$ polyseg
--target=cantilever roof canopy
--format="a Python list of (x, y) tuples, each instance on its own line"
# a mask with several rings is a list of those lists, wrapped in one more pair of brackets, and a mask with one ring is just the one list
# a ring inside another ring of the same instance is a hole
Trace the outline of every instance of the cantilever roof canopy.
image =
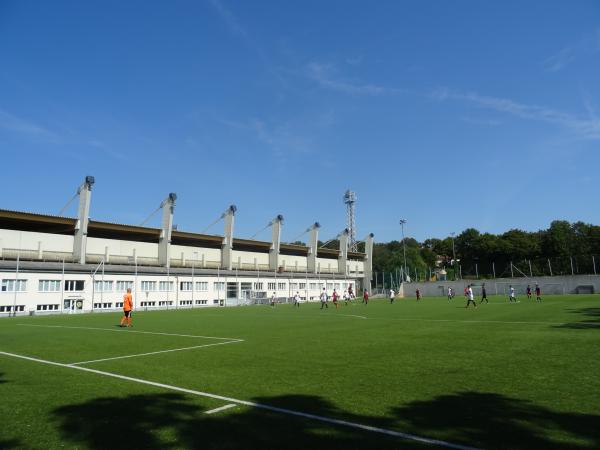
[[(6, 229), (68, 235), (74, 235), (77, 218), (6, 210), (0, 209), (0, 229)], [(90, 220), (88, 226), (88, 237), (144, 242), (159, 242), (161, 229), (157, 228), (97, 221)], [(209, 248), (221, 248), (223, 236), (211, 235), (173, 230), (171, 244), (178, 245)], [(233, 238), (233, 250), (269, 253), (271, 246), (270, 242), (245, 239)], [(280, 254), (286, 255), (307, 256), (310, 249), (306, 246), (282, 243), (280, 247)], [(334, 249), (320, 248), (316, 254), (322, 258), (336, 259), (340, 252)], [(362, 260), (366, 256), (362, 253), (349, 252), (348, 257), (352, 259)]]

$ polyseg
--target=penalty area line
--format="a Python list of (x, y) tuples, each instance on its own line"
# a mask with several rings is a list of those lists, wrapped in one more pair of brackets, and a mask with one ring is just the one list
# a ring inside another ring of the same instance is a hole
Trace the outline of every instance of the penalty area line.
[(0, 355), (11, 357), (54, 366), (77, 370), (118, 379), (170, 390), (196, 396), (211, 398), (239, 405), (243, 405), (255, 408), (318, 421), (325, 423), (367, 431), (438, 446), (460, 450), (481, 450), (474, 447), (467, 446), (436, 439), (428, 438), (420, 436), (339, 419), (263, 404), (194, 390), (113, 373), (84, 367), (60, 363), (2, 351), (0, 351)]
[(151, 352), (136, 354), (111, 357), (93, 360), (84, 361), (66, 364), (72, 366), (114, 360), (124, 359), (158, 354), (189, 350), (207, 347), (236, 343), (243, 342), (241, 341), (229, 341), (227, 342), (223, 342), (193, 346), (180, 348), (163, 350)]
[(219, 412), (238, 406), (237, 404), (229, 404), (222, 406), (205, 412), (205, 414), (213, 414)]
[(155, 332), (136, 330), (131, 330), (128, 328), (121, 328), (117, 329), (94, 327), (73, 326), (51, 325), (25, 324), (19, 322), (16, 326), (27, 326), (32, 327), (53, 328), (76, 329), (116, 332), (121, 332), (143, 334), (157, 335), (181, 337), (213, 339), (217, 340), (238, 341), (243, 341), (243, 339), (234, 338), (220, 337), (197, 335), (178, 334), (162, 332)]

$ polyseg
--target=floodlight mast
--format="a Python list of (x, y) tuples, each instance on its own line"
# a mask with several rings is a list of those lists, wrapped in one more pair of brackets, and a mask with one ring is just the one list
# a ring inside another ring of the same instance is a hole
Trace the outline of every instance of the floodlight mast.
[(284, 218), (283, 215), (279, 214), (269, 223), (272, 228), (272, 243), (271, 247), (269, 251), (269, 264), (270, 270), (278, 270), (279, 266), (279, 258), (281, 239), (281, 229)]
[(403, 252), (404, 268), (403, 272), (404, 276), (404, 281), (408, 280), (407, 279), (407, 267), (406, 254), (405, 241), (404, 230), (404, 226), (407, 222), (407, 220), (405, 219), (400, 219), (399, 223), (400, 223), (402, 231), (402, 236)]
[(314, 224), (309, 227), (307, 231), (310, 231), (309, 249), (308, 253), (307, 264), (307, 272), (313, 273), (317, 273), (317, 260), (318, 238), (318, 233), (321, 226), (320, 226), (319, 222), (315, 222)]
[(224, 218), (224, 235), (222, 245), (222, 249), (221, 256), (222, 258), (221, 265), (223, 269), (232, 270), (232, 259), (234, 223), (235, 214), (238, 208), (234, 205), (230, 205), (220, 218)]
[(162, 201), (160, 207), (163, 211), (161, 225), (161, 230), (158, 249), (159, 263), (162, 266), (169, 268), (170, 266), (170, 249), (173, 224), (173, 220), (175, 204), (177, 197), (176, 193), (169, 193), (166, 199)]
[(349, 232), (349, 251), (354, 252), (358, 252), (358, 244), (356, 240), (356, 234), (355, 211), (355, 205), (357, 198), (355, 193), (349, 189), (344, 194), (343, 200), (346, 205), (346, 216), (347, 228)]
[(87, 239), (89, 219), (89, 213), (91, 202), (91, 192), (92, 186), (95, 182), (95, 177), (87, 175), (77, 191), (79, 198), (78, 218), (75, 227), (73, 254), (74, 261), (81, 264), (85, 264), (86, 260), (86, 255)]

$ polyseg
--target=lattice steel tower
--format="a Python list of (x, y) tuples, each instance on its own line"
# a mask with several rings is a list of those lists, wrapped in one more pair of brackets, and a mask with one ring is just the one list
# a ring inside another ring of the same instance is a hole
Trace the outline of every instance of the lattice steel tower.
[(356, 239), (355, 209), (356, 198), (356, 194), (351, 190), (347, 190), (344, 195), (343, 200), (346, 205), (347, 221), (347, 227), (349, 231), (349, 251), (356, 252), (358, 251), (358, 245)]

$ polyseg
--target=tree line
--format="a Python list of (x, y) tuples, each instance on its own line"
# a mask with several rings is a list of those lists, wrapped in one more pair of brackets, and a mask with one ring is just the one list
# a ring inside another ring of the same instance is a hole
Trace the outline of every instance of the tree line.
[[(579, 222), (571, 223), (567, 221), (557, 220), (551, 223), (549, 228), (533, 232), (512, 229), (502, 234), (482, 233), (474, 228), (468, 228), (453, 238), (449, 236), (443, 239), (431, 238), (421, 242), (411, 238), (404, 238), (407, 265), (412, 278), (416, 271), (424, 276), (437, 267), (445, 267), (452, 277), (455, 271), (462, 270), (462, 276), (487, 275), (508, 276), (508, 270), (528, 273), (540, 275), (570, 273), (592, 273), (593, 255), (600, 255), (600, 226)], [(394, 240), (386, 243), (375, 243), (373, 254), (373, 271), (392, 273), (404, 265), (403, 242)], [(600, 272), (600, 257), (596, 265)]]

